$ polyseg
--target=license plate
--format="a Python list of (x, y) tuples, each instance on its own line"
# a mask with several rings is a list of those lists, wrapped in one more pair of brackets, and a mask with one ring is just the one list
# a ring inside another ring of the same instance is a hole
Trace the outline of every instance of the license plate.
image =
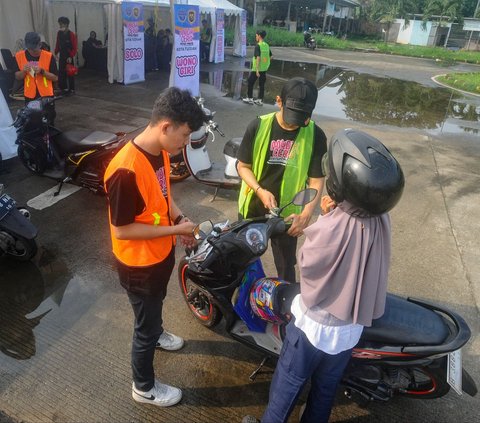
[(462, 356), (461, 349), (457, 350), (448, 354), (447, 379), (448, 384), (460, 395), (462, 395)]
[(15, 206), (15, 202), (11, 197), (6, 194), (3, 194), (0, 198), (0, 220), (4, 218)]

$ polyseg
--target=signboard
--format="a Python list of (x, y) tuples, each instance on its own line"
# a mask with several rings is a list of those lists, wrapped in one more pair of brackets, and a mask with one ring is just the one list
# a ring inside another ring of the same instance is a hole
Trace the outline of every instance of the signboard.
[(129, 84), (137, 82), (141, 82), (145, 80), (144, 56), (144, 33), (143, 4), (134, 2), (122, 2), (122, 9), (123, 28), (124, 38), (124, 83)]
[(224, 62), (224, 9), (216, 9), (216, 43), (214, 63), (219, 63)]
[(243, 10), (241, 14), (241, 57), (246, 57), (247, 34), (247, 14), (245, 10)]
[(200, 15), (198, 6), (175, 4), (174, 9), (175, 36), (173, 62), (172, 63), (173, 85), (182, 89), (188, 89), (194, 97), (200, 95), (199, 88), (199, 67), (200, 63), (199, 56), (199, 45), (200, 31), (199, 27)]

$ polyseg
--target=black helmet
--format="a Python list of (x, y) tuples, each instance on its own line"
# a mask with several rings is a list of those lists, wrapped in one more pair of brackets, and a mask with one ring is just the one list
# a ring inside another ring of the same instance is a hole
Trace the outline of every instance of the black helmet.
[(402, 194), (405, 182), (403, 173), (399, 164), (387, 148), (377, 139), (361, 131), (350, 129), (345, 129), (337, 132), (330, 141), (328, 152), (323, 156), (322, 163), (326, 177), (326, 186), (328, 194), (337, 203), (345, 201), (364, 210), (370, 214), (377, 215), (384, 213), (392, 209), (398, 202)]

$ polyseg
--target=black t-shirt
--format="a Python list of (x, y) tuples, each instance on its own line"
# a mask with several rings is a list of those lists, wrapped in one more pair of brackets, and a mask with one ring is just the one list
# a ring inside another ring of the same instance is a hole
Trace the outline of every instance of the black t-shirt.
[[(279, 198), (281, 183), (288, 158), (293, 147), (300, 128), (290, 131), (283, 129), (278, 123), (277, 119), (274, 117), (271, 131), (269, 145), (266, 156), (266, 160), (262, 174), (257, 180), (261, 186), (272, 193), (279, 203)], [(327, 151), (326, 137), (322, 129), (315, 124), (313, 149), (308, 171), (308, 177), (315, 178), (320, 178), (324, 176), (321, 166), (321, 160), (323, 156)], [(253, 162), (253, 149), (255, 137), (261, 120), (258, 118), (250, 122), (245, 133), (238, 151), (237, 159), (242, 162), (251, 165)], [(254, 195), (250, 204), (247, 217), (263, 216), (267, 211), (258, 197)]]
[[(36, 57), (31, 55), (28, 50), (25, 50), (26, 57), (27, 61), (30, 66), (38, 66), (38, 61), (39, 63), (40, 56)], [(48, 72), (58, 75), (58, 71), (57, 67), (56, 62), (53, 58), (53, 54), (51, 59), (49, 67)], [(36, 99), (41, 97), (37, 87), (35, 98)], [(15, 71), (19, 71), (18, 63), (17, 63), (15, 59)]]
[[(122, 226), (134, 223), (135, 217), (143, 212), (145, 208), (145, 202), (137, 186), (135, 174), (129, 170), (120, 168), (116, 170), (106, 182), (106, 186), (110, 208), (110, 216), (113, 226)], [(172, 243), (172, 250), (165, 260), (155, 265), (143, 267), (130, 267), (116, 260), (121, 284), (125, 289), (136, 293), (157, 295), (165, 289), (173, 269), (174, 257), (174, 249)], [(168, 203), (165, 168), (162, 154), (155, 156), (142, 149), (131, 141), (140, 152), (145, 155), (154, 170), (161, 188), (162, 194)]]

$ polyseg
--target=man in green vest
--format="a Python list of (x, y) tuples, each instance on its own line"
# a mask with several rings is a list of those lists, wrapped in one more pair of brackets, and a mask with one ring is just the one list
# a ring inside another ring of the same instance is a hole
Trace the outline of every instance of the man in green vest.
[[(269, 45), (263, 40), (266, 36), (266, 32), (262, 30), (258, 30), (256, 33), (256, 40), (257, 44), (254, 51), (254, 56), (252, 60), (252, 69), (249, 76), (248, 81), (247, 97), (242, 99), (245, 103), (252, 104), (263, 105), (264, 90), (266, 79), (266, 72), (268, 71), (272, 54)], [(253, 99), (253, 87), (258, 77), (259, 81), (259, 94), (256, 100)]]
[(291, 225), (288, 232), (271, 240), (275, 265), (280, 278), (291, 282), (295, 282), (295, 272), (297, 239), (308, 224), (319, 201), (324, 184), (324, 175), (321, 165), (321, 159), (327, 150), (325, 133), (310, 119), (318, 97), (318, 90), (314, 84), (304, 78), (293, 78), (286, 83), (282, 89), (281, 95), (275, 98), (280, 111), (258, 117), (250, 123), (245, 133), (237, 155), (237, 169), (242, 181), (239, 199), (239, 214), (244, 218), (262, 216), (274, 207), (281, 207), (290, 202), (296, 193), (307, 187), (315, 188), (318, 192), (314, 200), (302, 209), (295, 206), (289, 206), (281, 214)]
[(200, 33), (200, 60), (203, 61), (209, 62), (210, 49), (212, 37), (212, 28), (208, 25), (208, 21), (204, 18), (202, 21), (202, 27)]

